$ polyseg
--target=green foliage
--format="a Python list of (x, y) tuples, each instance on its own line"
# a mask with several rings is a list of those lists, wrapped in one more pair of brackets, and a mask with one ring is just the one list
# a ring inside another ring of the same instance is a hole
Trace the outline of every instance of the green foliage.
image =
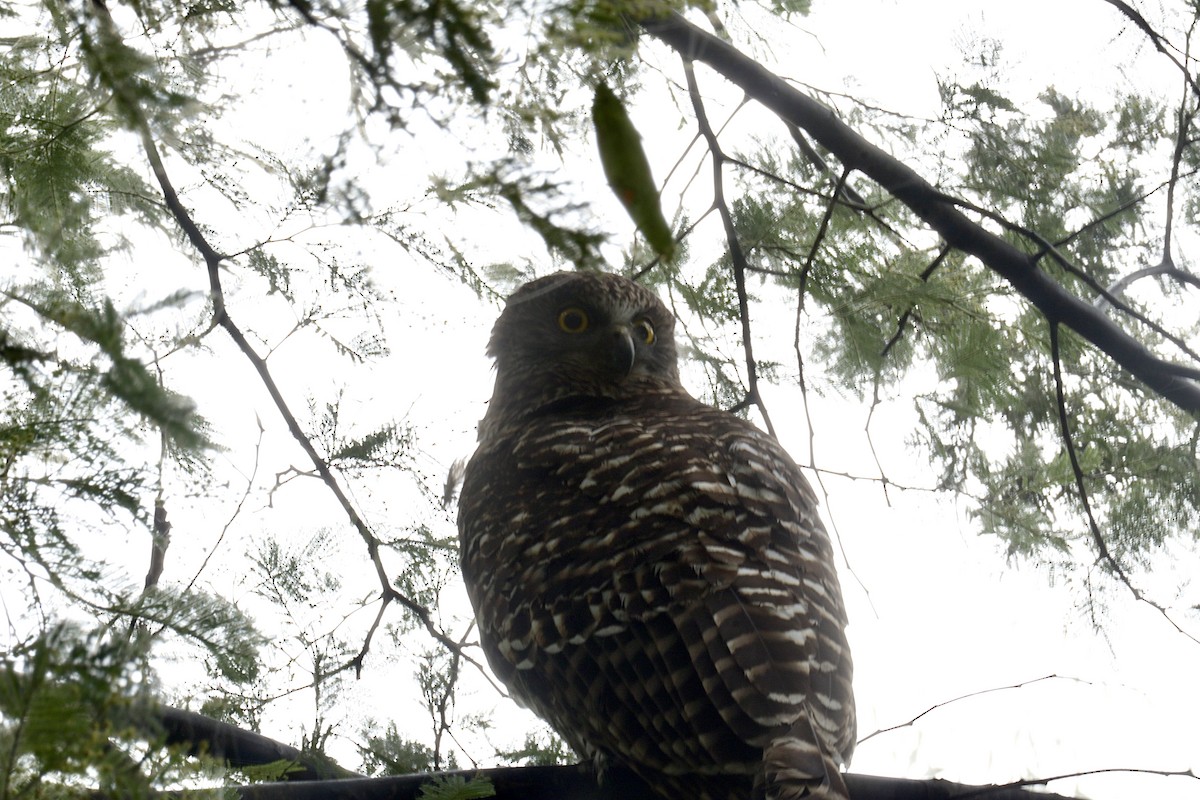
[(445, 83), (464, 86), (475, 103), (486, 105), (494, 85), (491, 75), (495, 57), (484, 25), (491, 21), (478, 6), (453, 2), (419, 3), (389, 0), (369, 0), (366, 4), (367, 27), (372, 56), (369, 65), (373, 78), (391, 75), (393, 71), (390, 61), (395, 51), (395, 42), (401, 41), (422, 47), (423, 55), (436, 55), (445, 61), (454, 76), (446, 76)]
[(157, 755), (140, 757), (134, 748), (140, 738), (137, 706), (146, 687), (143, 682), (144, 653), (111, 637), (108, 631), (88, 632), (69, 625), (58, 625), (32, 641), (13, 648), (0, 666), (0, 796), (63, 796), (72, 776), (91, 775), (105, 794), (141, 797), (147, 795), (152, 775), (180, 774), (179, 765)]
[(433, 749), (422, 743), (404, 737), (398, 732), (395, 722), (390, 722), (382, 733), (365, 731), (366, 747), (361, 750), (366, 774), (373, 776), (394, 776), (427, 773), (436, 769)]
[[(402, 127), (407, 119), (401, 108), (406, 104), (422, 104), (436, 87), (482, 106), (487, 105), (495, 88), (494, 73), (498, 57), (487, 29), (498, 22), (494, 7), (454, 2), (413, 2), (409, 0), (368, 0), (362, 10), (336, 2), (319, 2), (271, 3), (281, 11), (292, 9), (308, 23), (333, 35), (346, 55), (361, 91), (356, 93), (364, 111), (383, 115), (392, 124)], [(422, 84), (407, 77), (412, 61), (431, 66), (433, 84)]]
[(528, 733), (521, 747), (513, 750), (498, 750), (497, 755), (506, 762), (524, 766), (543, 766), (566, 765), (578, 763), (579, 758), (563, 740), (552, 731), (544, 734)]
[(323, 601), (328, 594), (340, 588), (341, 581), (337, 574), (324, 568), (321, 555), (330, 545), (334, 534), (328, 530), (320, 530), (302, 544), (291, 543), (285, 544), (273, 538), (263, 542), (255, 552), (249, 554), (254, 575), (258, 578), (257, 591), (282, 609), (311, 609)]
[[(396, 589), (427, 607), (435, 605), (442, 591), (449, 582), (457, 579), (456, 567), (450, 559), (457, 559), (457, 537), (440, 535), (427, 525), (416, 525), (403, 530), (401, 535), (390, 537), (385, 541), (389, 547), (402, 556), (413, 567), (395, 577), (393, 584)], [(406, 634), (418, 629), (423, 623), (412, 615), (406, 615), (397, 623), (396, 634)]]
[[(18, 563), (37, 563), (46, 580), (65, 588), (75, 576), (93, 578), (100, 571), (83, 557), (71, 528), (81, 504), (97, 506), (110, 515), (124, 514), (133, 522), (146, 522), (143, 491), (147, 478), (144, 470), (127, 462), (120, 443), (140, 440), (148, 429), (157, 429), (172, 448), (193, 453), (206, 443), (202, 425), (189, 403), (163, 387), (140, 362), (126, 354), (123, 319), (110, 304), (94, 310), (54, 294), (29, 288), (8, 293), (7, 315), (0, 322), (4, 342), (5, 402), (0, 414), (0, 452), (6, 465), (0, 487), (3, 496), (5, 552)], [(48, 327), (59, 330), (59, 350), (53, 351), (44, 344)], [(15, 302), (37, 313), (33, 319), (12, 313)], [(78, 335), (70, 344), (66, 332)]]
[[(1101, 110), (1048, 88), (1040, 97), (1046, 115), (980, 114), (975, 97), (969, 103), (955, 86), (948, 91), (948, 114), (972, 129), (972, 145), (966, 154), (964, 185), (975, 201), (995, 209), (1013, 222), (1036, 232), (1047, 242), (1071, 241), (1070, 253), (1077, 265), (1102, 284), (1110, 283), (1118, 274), (1112, 254), (1129, 245), (1147, 207), (1134, 201), (1143, 193), (1135, 158), (1151, 139), (1163, 137), (1162, 114), (1145, 98), (1117, 98), (1112, 109)], [(1011, 102), (996, 96), (987, 105), (992, 111), (1012, 106)], [(1104, 221), (1076, 229), (1102, 216)]]
[(478, 798), (494, 797), (496, 793), (490, 780), (482, 776), (473, 778), (469, 781), (460, 776), (439, 776), (427, 783), (422, 785), (419, 797), (423, 800), (474, 800)]
[(580, 212), (581, 206), (575, 202), (563, 202), (563, 185), (558, 181), (513, 171), (510, 165), (502, 164), (487, 173), (474, 176), (466, 182), (454, 184), (443, 178), (435, 179), (434, 189), (439, 199), (453, 208), (458, 202), (487, 203), (493, 196), (507, 203), (520, 222), (541, 238), (552, 258), (564, 260), (578, 269), (598, 269), (604, 263), (598, 248), (605, 238), (585, 227), (570, 224), (569, 219)]
[(107, 300), (98, 308), (90, 308), (56, 292), (42, 293), (35, 288), (26, 288), (19, 294), (9, 293), (8, 297), (33, 309), (41, 319), (75, 335), (85, 343), (95, 345), (99, 356), (91, 364), (74, 366), (80, 375), (94, 381), (98, 392), (120, 402), (151, 424), (172, 444), (184, 450), (196, 450), (210, 445), (203, 433), (204, 423), (196, 416), (193, 404), (188, 400), (163, 388), (156, 377), (137, 359), (127, 355), (125, 341), (126, 318)]
[[(859, 197), (864, 211), (830, 203), (837, 175), (827, 156), (771, 140), (739, 160), (743, 168), (733, 173), (738, 190), (731, 210), (749, 273), (763, 288), (749, 298), (751, 322), (783, 292), (801, 299), (798, 332), (810, 339), (795, 374), (811, 389), (872, 399), (895, 393), (914, 371), (932, 370), (935, 378), (915, 393), (921, 428), (912, 441), (928, 452), (939, 473), (939, 489), (968, 495), (984, 532), (998, 537), (1012, 556), (1038, 559), (1070, 556), (1072, 543), (1092, 541), (1062, 437), (1047, 321), (986, 269), (943, 246), (914, 246), (910, 213), (881, 197)], [(1103, 110), (1047, 87), (1035, 109), (1022, 108), (988, 81), (943, 84), (947, 121), (967, 133), (960, 190), (968, 200), (1013, 222), (1003, 235), (1028, 252), (1056, 245), (1055, 257), (1042, 253), (1039, 266), (1085, 298), (1092, 296), (1150, 253), (1142, 162), (1151, 142), (1166, 135), (1162, 105), (1150, 98), (1124, 95)], [(1180, 427), (1176, 415), (1071, 335), (1064, 335), (1059, 359), (1068, 378), (1065, 401), (1093, 510), (1121, 564), (1140, 564), (1173, 536), (1195, 537), (1197, 457), (1189, 422)], [(730, 259), (722, 255), (699, 273), (673, 273), (672, 288), (709, 333), (692, 357), (706, 367), (712, 398), (728, 407), (745, 401), (740, 352), (710, 332), (740, 329)], [(905, 123), (889, 126), (876, 114), (872, 119), (898, 149), (919, 146)]]
[(340, 394), (336, 400), (325, 404), (323, 411), (318, 419), (318, 427), (315, 438), (320, 443), (329, 463), (350, 474), (360, 474), (368, 470), (388, 468), (404, 468), (411, 460), (416, 437), (410, 426), (392, 422), (386, 424), (382, 427), (362, 434), (343, 431), (346, 423), (342, 409), (342, 398)]
[(44, 260), (53, 284), (78, 293), (96, 278), (100, 259), (110, 250), (97, 227), (110, 215), (133, 211), (144, 219), (161, 218), (161, 210), (144, 201), (151, 193), (138, 173), (116, 159), (109, 149), (112, 125), (105, 108), (106, 98), (88, 87), (86, 76), (75, 70), (53, 68), (61, 58), (49, 37), (33, 36), (17, 38), (15, 45), (0, 55), (0, 112), (0, 206), (5, 216), (3, 227), (19, 232), (26, 246)]

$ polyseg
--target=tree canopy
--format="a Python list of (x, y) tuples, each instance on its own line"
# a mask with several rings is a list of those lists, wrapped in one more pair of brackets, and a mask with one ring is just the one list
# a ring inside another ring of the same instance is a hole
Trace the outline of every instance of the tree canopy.
[[(1164, 662), (1194, 672), (1200, 641), (1194, 574), (1200, 525), (1200, 276), (1189, 261), (1200, 214), (1200, 69), (1192, 53), (1200, 6), (1095, 0), (1070, 5), (1078, 38), (1111, 48), (1112, 71), (1070, 86), (1023, 73), (1003, 36), (965, 27), (954, 65), (931, 64), (928, 107), (810, 78), (824, 60), (883, 57), (822, 51), (857, 20), (810, 3), (571, 2), (107, 0), (0, 2), (0, 252), (10, 265), (0, 285), (0, 591), (9, 625), (0, 678), (0, 797), (57, 794), (72, 785), (126, 792), (220, 781), (186, 750), (148, 745), (147, 708), (170, 702), (257, 731), (288, 719), (304, 753), (332, 754), (369, 774), (574, 759), (546, 730), (509, 713), (482, 663), (456, 574), (455, 459), (468, 454), (489, 377), (482, 350), (500, 299), (526, 279), (560, 268), (622, 270), (660, 291), (679, 317), (692, 389), (778, 434), (828, 498), (869, 495), (882, 505), (940, 503), (962, 512), (962, 528), (995, 543), (993, 570), (1065, 586), (1099, 642), (1132, 618), (1163, 632)], [(832, 499), (828, 507), (869, 632), (872, 560), (903, 546)], [(956, 674), (943, 697), (1085, 679), (1064, 673), (1036, 679), (934, 662), (921, 669)], [(916, 629), (899, 638), (854, 641), (859, 662), (923, 661)], [(1083, 763), (1078, 771), (1116, 767), (1174, 773), (1196, 765)], [(402, 688), (395, 708), (365, 699), (358, 686)], [(976, 3), (981, 24), (1005, 4)], [(1180, 720), (1200, 704), (1195, 694), (1180, 699)], [(272, 777), (247, 766), (236, 780)], [(1037, 56), (1069, 70), (1056, 50)], [(918, 778), (939, 766), (917, 759)]]

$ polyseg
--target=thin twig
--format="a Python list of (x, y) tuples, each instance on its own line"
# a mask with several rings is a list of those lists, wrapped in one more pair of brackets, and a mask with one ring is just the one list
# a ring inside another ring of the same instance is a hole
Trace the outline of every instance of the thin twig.
[[(840, 175), (826, 203), (821, 221), (805, 256), (799, 274), (793, 347), (797, 358), (798, 378), (808, 433), (809, 467), (814, 470), (817, 482), (822, 492), (827, 508), (831, 508), (829, 491), (824, 480), (825, 471), (819, 470), (816, 465), (815, 446), (815, 427), (813, 423), (804, 374), (803, 352), (800, 346), (800, 331), (808, 278), (822, 244), (827, 236), (834, 211), (843, 192), (851, 170), (845, 169)], [(873, 612), (878, 616), (870, 590), (855, 569), (846, 550), (836, 519), (831, 513), (830, 522), (834, 538), (847, 569), (857, 583)], [(885, 498), (887, 490), (886, 477), (883, 483)]]
[[(891, 350), (901, 339), (915, 308), (915, 304), (911, 304), (900, 316), (897, 321), (896, 330), (886, 343), (880, 354), (881, 358), (886, 357)], [(927, 282), (932, 275), (944, 262), (953, 249), (944, 244), (934, 259), (919, 275), (922, 282)]]
[(1179, 770), (1163, 770), (1131, 767), (1127, 768), (1111, 767), (1065, 773), (1049, 776), (1024, 779), (994, 786), (973, 788), (953, 795), (953, 800), (967, 800), (967, 798), (986, 797), (1005, 790), (1018, 789), (1028, 786), (1042, 786), (1054, 781), (1080, 777), (1118, 773), (1131, 774), (1145, 774), (1166, 777), (1185, 777), (1200, 781), (1200, 776), (1191, 769)]
[(1019, 689), (1040, 682), (1052, 680), (1064, 680), (1087, 684), (1090, 682), (1077, 678), (1051, 674), (1010, 685), (989, 688), (967, 693), (954, 698), (937, 703), (911, 718), (905, 722), (876, 730), (859, 739), (856, 746), (860, 746), (865, 742), (875, 737), (908, 727), (912, 727), (926, 715), (960, 701), (991, 693)]

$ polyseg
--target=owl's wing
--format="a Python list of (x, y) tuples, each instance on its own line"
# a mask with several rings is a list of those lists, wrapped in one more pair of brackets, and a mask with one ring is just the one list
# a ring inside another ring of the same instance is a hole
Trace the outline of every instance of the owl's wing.
[(697, 413), (714, 435), (710, 474), (691, 472), (696, 508), (689, 515), (698, 532), (694, 546), (682, 550), (682, 559), (710, 581), (702, 618), (711, 620), (717, 633), (687, 639), (693, 660), (710, 659), (721, 683), (709, 686), (710, 694), (730, 699), (726, 719), (743, 721), (748, 739), (764, 745), (765, 779), (769, 790), (788, 786), (818, 794), (842, 786), (836, 763), (850, 760), (855, 737), (851, 659), (845, 636), (846, 617), (829, 538), (818, 517), (816, 497), (798, 468), (775, 440), (743, 420), (708, 409)]

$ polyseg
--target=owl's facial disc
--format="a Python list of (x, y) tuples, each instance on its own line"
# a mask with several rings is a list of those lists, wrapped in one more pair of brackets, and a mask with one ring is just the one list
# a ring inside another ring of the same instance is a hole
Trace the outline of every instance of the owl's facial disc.
[(592, 311), (576, 306), (567, 306), (558, 313), (556, 320), (559, 333), (572, 341), (569, 352), (575, 354), (571, 360), (594, 369), (598, 368), (613, 381), (622, 381), (633, 373), (640, 360), (655, 343), (655, 335), (652, 323), (642, 316), (634, 319), (610, 319), (602, 312)]

